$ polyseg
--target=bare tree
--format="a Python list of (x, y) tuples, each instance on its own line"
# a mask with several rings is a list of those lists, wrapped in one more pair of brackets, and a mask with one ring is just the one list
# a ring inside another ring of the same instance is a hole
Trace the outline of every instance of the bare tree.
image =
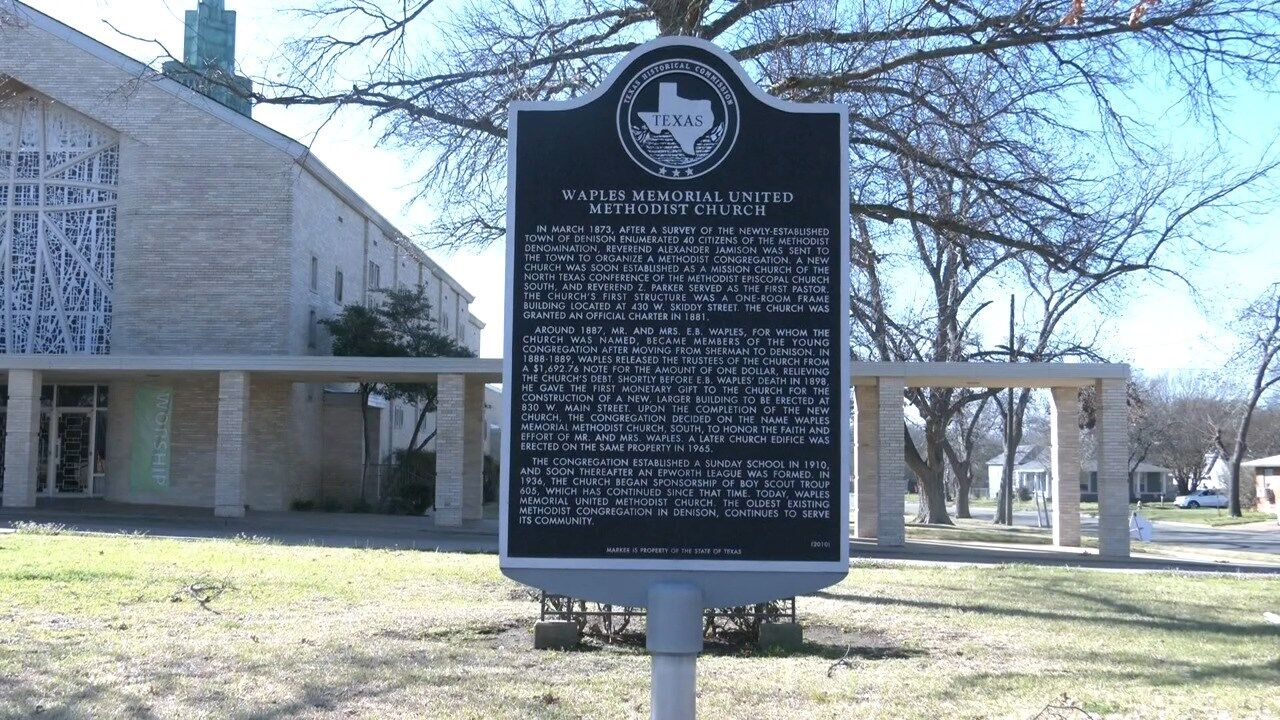
[(1242, 463), (1248, 451), (1248, 440), (1255, 412), (1263, 398), (1280, 384), (1280, 282), (1273, 285), (1257, 300), (1248, 306), (1239, 316), (1239, 329), (1244, 341), (1240, 356), (1241, 363), (1250, 368), (1251, 380), (1236, 409), (1234, 426), (1229, 440), (1223, 427), (1217, 427), (1214, 436), (1214, 442), (1224, 458), (1228, 458), (1229, 476), (1229, 511), (1232, 516), (1242, 517), (1240, 476)]
[[(1205, 478), (1207, 459), (1215, 449), (1213, 428), (1220, 426), (1224, 421), (1230, 405), (1220, 379), (1209, 373), (1167, 375), (1150, 381), (1143, 390), (1145, 411), (1151, 417), (1158, 419), (1151, 430), (1138, 430), (1151, 439), (1148, 456), (1157, 464), (1168, 468), (1177, 487), (1177, 494), (1182, 495), (1195, 491)], [(1139, 448), (1146, 443), (1139, 441), (1130, 444)]]
[(981, 398), (975, 403), (965, 402), (963, 398), (959, 404), (961, 408), (951, 426), (948, 440), (943, 447), (956, 484), (955, 514), (956, 518), (971, 518), (969, 500), (973, 483), (976, 478), (985, 479), (985, 459), (995, 452), (1001, 442), (995, 435), (996, 420), (991, 412), (991, 393), (971, 390), (962, 390)]
[[(837, 100), (850, 106), (854, 215), (881, 223), (911, 221), (968, 241), (982, 241), (1038, 255), (1055, 269), (1085, 274), (1103, 272), (1113, 264), (1148, 263), (1148, 252), (1060, 231), (1062, 226), (1108, 213), (1113, 194), (1100, 191), (1114, 168), (1139, 167), (1153, 179), (1171, 170), (1171, 150), (1151, 142), (1144, 119), (1119, 111), (1117, 101), (1132, 85), (1166, 84), (1193, 109), (1213, 117), (1223, 77), (1241, 77), (1266, 88), (1280, 63), (1280, 0), (998, 0), (987, 3), (799, 0), (324, 0), (302, 12), (308, 31), (288, 43), (289, 70), (257, 80), (256, 103), (362, 107), (371, 112), (384, 141), (423, 154), (428, 161), (420, 192), (438, 202), (445, 212), (434, 232), (440, 242), (482, 243), (501, 238), (505, 227), (503, 195), (507, 109), (513, 100), (552, 100), (579, 96), (600, 83), (620, 56), (656, 35), (687, 35), (714, 41), (735, 56), (771, 94), (795, 100)], [(980, 186), (1006, 222), (992, 227), (986, 214), (959, 215), (938, 207), (907, 207), (891, 178), (902, 161)], [(985, 152), (974, 157), (968, 144), (922, 143), (921, 118), (950, 136), (979, 140)], [(992, 88), (1003, 89), (999, 103), (955, 113), (956, 102), (986, 97)], [(1147, 226), (1143, 242), (1158, 245), (1179, 239), (1180, 232), (1160, 233), (1163, 224)], [(1097, 127), (1081, 128), (1080, 112), (1092, 106)], [(1211, 162), (1204, 177), (1226, 176)]]
[[(1073, 355), (1056, 333), (1078, 296), (1135, 272), (1160, 267), (1167, 254), (1200, 249), (1197, 221), (1234, 201), (1234, 192), (1262, 178), (1270, 164), (1237, 171), (1210, 155), (1191, 157), (1151, 140), (1150, 123), (1116, 109), (1127, 89), (1156, 82), (1171, 86), (1186, 108), (1213, 120), (1221, 77), (1242, 78), (1266, 88), (1280, 66), (1280, 0), (998, 0), (989, 3), (798, 0), (325, 0), (305, 14), (309, 30), (288, 45), (293, 70), (281, 78), (259, 78), (258, 103), (365, 108), (386, 142), (423, 155), (428, 169), (418, 186), (443, 211), (432, 236), (439, 243), (486, 243), (503, 237), (507, 109), (514, 100), (557, 100), (578, 96), (598, 85), (621, 56), (656, 35), (688, 35), (710, 40), (731, 52), (765, 90), (785, 99), (842, 101), (849, 109), (855, 299), (859, 353), (883, 359), (965, 360), (989, 358), (968, 327), (982, 306), (973, 289), (1014, 260), (1035, 271), (1013, 283), (1049, 281), (1055, 308), (1031, 333), (1023, 358), (1049, 361)], [(908, 442), (908, 462), (921, 479), (923, 516), (930, 522), (948, 522), (943, 481), (948, 423), (971, 397), (946, 390), (919, 390), (907, 398), (926, 420), (922, 453)], [(905, 306), (893, 293), (889, 264), (912, 255), (933, 282), (931, 303)]]

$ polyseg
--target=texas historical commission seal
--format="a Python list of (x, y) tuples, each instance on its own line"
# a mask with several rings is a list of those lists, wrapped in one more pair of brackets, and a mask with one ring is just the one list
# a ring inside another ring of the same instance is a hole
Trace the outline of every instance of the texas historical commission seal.
[(669, 60), (652, 64), (639, 71), (624, 87), (619, 101), (617, 121), (620, 141), (633, 161), (650, 173), (664, 178), (687, 179), (701, 176), (718, 166), (732, 150), (739, 130), (738, 105), (733, 91), (720, 73), (699, 62), (687, 60)]

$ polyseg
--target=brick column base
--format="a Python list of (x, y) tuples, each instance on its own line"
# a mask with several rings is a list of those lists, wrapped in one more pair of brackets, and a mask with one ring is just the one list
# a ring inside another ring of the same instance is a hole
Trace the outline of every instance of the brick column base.
[(460, 526), (463, 521), (465, 452), (464, 445), (464, 427), (466, 395), (465, 375), (450, 374), (438, 376), (436, 455), (436, 478), (434, 520), (437, 525), (448, 526)]
[(903, 377), (881, 377), (878, 384), (877, 411), (878, 514), (877, 539), (880, 546), (900, 546), (905, 544), (904, 505), (907, 487), (904, 442), (904, 428), (903, 399), (905, 387)]
[(214, 514), (219, 517), (243, 517), (245, 513), (246, 483), (246, 470), (248, 454), (248, 427), (250, 384), (249, 374), (241, 371), (226, 371), (219, 374), (216, 452), (215, 462)]
[(1051, 460), (1053, 477), (1052, 498), (1053, 505), (1052, 528), (1054, 544), (1058, 546), (1079, 547), (1081, 543), (1080, 500), (1080, 447), (1078, 390), (1074, 388), (1053, 388), (1051, 392)]
[(34, 507), (36, 500), (38, 457), (38, 436), (40, 416), (41, 372), (28, 370), (11, 370), (8, 374), (8, 398), (4, 461), (3, 507)]
[(878, 388), (874, 386), (855, 386), (854, 460), (853, 501), (855, 525), (855, 536), (859, 538), (876, 538), (878, 530), (878, 489), (879, 477), (876, 454), (878, 442), (879, 404)]

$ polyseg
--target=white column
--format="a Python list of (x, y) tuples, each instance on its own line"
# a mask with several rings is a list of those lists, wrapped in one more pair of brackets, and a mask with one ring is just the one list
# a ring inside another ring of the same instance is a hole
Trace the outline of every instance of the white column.
[(34, 507), (36, 498), (38, 457), (38, 436), (40, 417), (41, 372), (28, 370), (9, 370), (8, 375), (8, 398), (6, 434), (5, 441), (3, 507)]
[(1097, 400), (1098, 414), (1095, 431), (1096, 436), (1098, 472), (1099, 530), (1099, 551), (1101, 556), (1126, 558), (1130, 555), (1129, 516), (1128, 434), (1128, 415), (1126, 403), (1126, 381), (1121, 379), (1104, 379), (1097, 382)]
[(854, 388), (855, 402), (853, 482), (854, 492), (853, 502), (855, 523), (855, 536), (859, 538), (873, 538), (877, 536), (879, 505), (877, 456), (879, 407), (878, 387), (869, 385), (861, 385)]
[(215, 463), (214, 514), (220, 517), (243, 517), (245, 513), (246, 485), (246, 473), (248, 454), (248, 427), (250, 380), (248, 372), (236, 371), (219, 372), (217, 430)]
[(1081, 542), (1080, 511), (1080, 459), (1079, 404), (1077, 388), (1052, 388), (1051, 393), (1051, 458), (1053, 483), (1052, 492), (1053, 511), (1052, 528), (1054, 545), (1079, 548)]
[(878, 381), (877, 406), (877, 448), (879, 517), (877, 523), (878, 546), (902, 546), (905, 542), (904, 505), (907, 491), (904, 445), (904, 416), (903, 412), (904, 380), (900, 377), (880, 377)]
[(463, 457), (462, 470), (462, 488), (463, 510), (462, 516), (464, 520), (480, 520), (483, 516), (483, 468), (484, 406), (485, 388), (484, 383), (477, 379), (469, 378), (465, 381), (465, 392), (462, 420), (463, 431), (462, 444)]
[(436, 446), (437, 450), (434, 521), (438, 526), (460, 526), (463, 520), (464, 432), (464, 422), (466, 395), (464, 374), (439, 375), (438, 381)]

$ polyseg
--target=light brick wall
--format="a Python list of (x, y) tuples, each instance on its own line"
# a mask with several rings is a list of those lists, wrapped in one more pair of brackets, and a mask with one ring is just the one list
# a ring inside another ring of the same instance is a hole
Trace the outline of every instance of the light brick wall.
[(4, 466), (5, 478), (3, 493), (3, 507), (31, 507), (35, 506), (37, 465), (36, 454), (40, 413), (41, 373), (27, 370), (14, 370), (7, 373), (8, 401), (6, 415)]
[(246, 477), (249, 457), (250, 380), (248, 374), (243, 372), (222, 372), (219, 377), (219, 387), (217, 417), (217, 445), (215, 457), (214, 507), (216, 516), (238, 517), (244, 514), (247, 503), (248, 482)]
[(878, 490), (879, 516), (877, 524), (878, 545), (899, 546), (905, 544), (905, 529), (904, 506), (906, 494), (906, 470), (904, 448), (904, 425), (903, 400), (905, 387), (903, 378), (881, 377), (878, 384), (877, 453), (879, 486)]
[(463, 435), (463, 519), (480, 520), (483, 515), (483, 472), (485, 412), (485, 384), (477, 380), (468, 380), (465, 384), (464, 398)]
[(171, 445), (170, 488), (163, 492), (148, 492), (130, 489), (130, 454), (134, 435), (136, 390), (142, 384), (131, 382), (113, 382), (109, 386), (107, 473), (104, 495), (106, 499), (119, 502), (206, 507), (212, 507), (214, 500), (214, 468), (216, 453), (218, 383), (215, 376), (156, 379), (151, 385), (173, 387), (174, 399), (170, 433)]
[[(109, 384), (110, 406), (107, 415), (107, 453), (108, 471), (103, 495), (106, 499), (119, 502), (205, 507), (213, 507), (215, 500), (215, 470), (217, 454), (219, 385), (216, 376), (158, 378), (153, 384), (174, 388), (174, 404), (171, 422), (171, 487), (163, 492), (133, 490), (130, 486), (130, 458), (135, 420), (134, 406), (137, 382), (117, 382)], [(242, 502), (258, 510), (282, 510), (295, 498), (291, 490), (295, 475), (290, 468), (296, 461), (295, 436), (285, 427), (291, 413), (289, 383), (252, 379), (249, 395), (246, 488)]]
[[(190, 90), (170, 88), (171, 83), (141, 79), (92, 53), (35, 26), (0, 28), (0, 72), (119, 132), (121, 176), (113, 301), (112, 354), (200, 355), (328, 353), (327, 333), (317, 332), (317, 348), (308, 347), (312, 310), (318, 319), (335, 316), (341, 307), (334, 297), (334, 268), (343, 269), (344, 303), (363, 302), (368, 258), (381, 265), (383, 286), (391, 286), (397, 277), (413, 286), (420, 278), (433, 280), (437, 289), (445, 287), (439, 266), (421, 254), (398, 246), (385, 232), (278, 147), (188, 100)], [(253, 507), (282, 508), (292, 500), (316, 498), (322, 485), (322, 387), (286, 384), (260, 387), (255, 379), (251, 396), (250, 482), (246, 499)], [(176, 487), (164, 495), (133, 493), (128, 486), (132, 384), (113, 383), (106, 496), (117, 501), (212, 505), (217, 389), (210, 378), (164, 379), (175, 386), (173, 474)], [(318, 286), (311, 290), (310, 257), (319, 259)], [(380, 437), (390, 438), (390, 416), (382, 412)], [(380, 445), (379, 460), (390, 447), (390, 442)], [(403, 441), (412, 429), (407, 418)]]
[(349, 503), (359, 498), (359, 489), (362, 471), (362, 425), (357, 394), (334, 393), (325, 395), (323, 409), (322, 486), (318, 498), (335, 500), (341, 503)]
[(117, 244), (113, 300), (112, 353), (122, 354), (283, 353), (284, 314), (279, 292), (286, 278), (291, 182), (299, 170), (290, 157), (217, 117), (174, 96), (154, 82), (144, 81), (34, 26), (0, 29), (0, 72), (121, 133)]
[(435, 503), (435, 522), (440, 525), (460, 525), (463, 518), (463, 480), (465, 460), (464, 446), (463, 415), (466, 402), (465, 377), (460, 375), (443, 375), (439, 377), (438, 415), (441, 425), (436, 440), (437, 445)]
[(1052, 524), (1054, 544), (1060, 546), (1079, 547), (1081, 543), (1080, 499), (1080, 445), (1078, 388), (1053, 388), (1050, 394), (1051, 448), (1053, 514)]
[(878, 491), (879, 475), (876, 452), (878, 444), (879, 414), (879, 392), (876, 386), (855, 386), (854, 453), (854, 500), (855, 533), (857, 538), (873, 538), (877, 535), (879, 507), (878, 502)]
[(1100, 380), (1096, 386), (1098, 397), (1098, 416), (1095, 430), (1097, 443), (1099, 519), (1099, 553), (1111, 557), (1128, 557), (1130, 552), (1129, 518), (1128, 427), (1125, 380)]

